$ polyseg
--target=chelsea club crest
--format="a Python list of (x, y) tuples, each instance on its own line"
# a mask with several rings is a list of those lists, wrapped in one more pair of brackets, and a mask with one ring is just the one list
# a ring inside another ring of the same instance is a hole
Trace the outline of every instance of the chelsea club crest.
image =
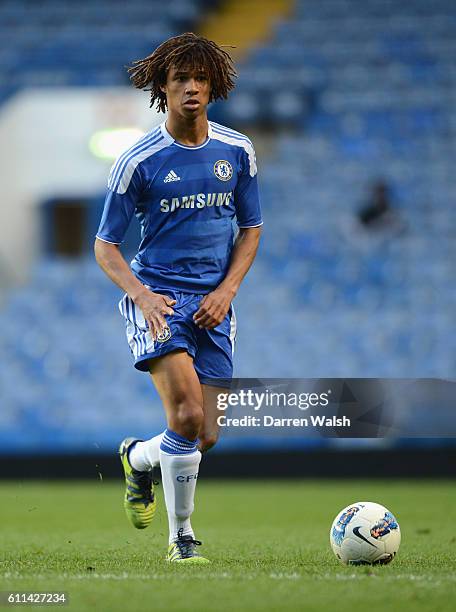
[(218, 160), (214, 165), (214, 172), (217, 177), (218, 178), (223, 181), (227, 181), (232, 178), (233, 173), (233, 169), (231, 165), (228, 161), (224, 160)]
[(156, 339), (158, 343), (163, 343), (170, 339), (171, 337), (171, 332), (170, 328), (167, 326), (163, 328), (161, 333), (157, 335)]

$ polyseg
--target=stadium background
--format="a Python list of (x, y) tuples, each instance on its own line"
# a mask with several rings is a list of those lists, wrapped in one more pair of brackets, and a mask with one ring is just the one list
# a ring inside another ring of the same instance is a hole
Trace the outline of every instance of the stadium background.
[[(193, 29), (221, 43), (234, 46), (240, 78), (230, 100), (212, 105), (209, 118), (248, 133), (257, 148), (265, 226), (259, 255), (235, 302), (239, 323), (234, 375), (238, 377), (388, 377), (453, 379), (456, 365), (455, 202), (454, 160), (456, 151), (456, 7), (450, 0), (396, 2), (392, 0), (288, 0), (208, 2), (203, 0), (149, 1), (114, 2), (71, 2), (20, 0), (0, 3), (0, 164), (2, 171), (0, 270), (0, 455), (0, 476), (119, 476), (115, 450), (124, 435), (148, 436), (164, 429), (162, 410), (149, 378), (133, 369), (116, 303), (121, 294), (105, 277), (93, 259), (92, 246), (102, 207), (106, 180), (114, 152), (161, 120), (148, 106), (148, 94), (131, 89), (124, 66), (149, 53), (166, 37)], [(353, 473), (418, 475), (454, 474), (455, 447), (452, 440), (303, 440), (270, 454), (274, 441), (251, 438), (244, 445), (228, 435), (205, 461), (205, 475), (334, 475), (335, 457), (340, 475)], [(357, 215), (378, 180), (388, 184), (394, 213), (379, 227), (362, 226)], [(433, 421), (441, 408), (437, 403), (410, 417)], [(123, 251), (130, 256), (138, 241), (138, 228), (133, 224)], [(454, 412), (442, 414), (454, 428)]]

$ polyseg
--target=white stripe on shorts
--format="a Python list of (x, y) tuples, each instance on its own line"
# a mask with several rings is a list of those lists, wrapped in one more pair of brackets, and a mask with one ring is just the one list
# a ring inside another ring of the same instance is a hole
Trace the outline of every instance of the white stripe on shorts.
[(230, 339), (232, 350), (232, 356), (234, 355), (235, 339), (236, 341), (237, 325), (236, 318), (234, 308), (234, 307), (231, 303), (231, 308), (230, 331)]
[(141, 309), (136, 306), (126, 293), (118, 304), (120, 312), (124, 317), (126, 321), (126, 333), (128, 342), (135, 359), (136, 360), (143, 355), (154, 352), (155, 349), (151, 334), (147, 326)]

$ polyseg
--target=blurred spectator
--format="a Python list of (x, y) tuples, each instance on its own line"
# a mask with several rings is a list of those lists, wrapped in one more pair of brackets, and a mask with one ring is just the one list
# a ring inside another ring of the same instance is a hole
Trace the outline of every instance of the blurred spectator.
[(391, 200), (390, 189), (386, 181), (380, 179), (373, 184), (371, 190), (368, 200), (364, 207), (359, 210), (357, 214), (359, 220), (362, 225), (370, 230), (392, 230), (399, 231), (404, 229), (404, 225), (397, 212), (391, 204)]

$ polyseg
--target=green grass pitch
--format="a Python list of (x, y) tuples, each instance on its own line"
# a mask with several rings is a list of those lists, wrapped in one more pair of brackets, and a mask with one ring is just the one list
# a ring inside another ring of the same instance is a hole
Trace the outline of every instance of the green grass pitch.
[[(138, 532), (128, 524), (122, 505), (123, 487), (120, 481), (64, 483), (0, 483), (1, 507), (0, 590), (44, 592), (67, 591), (70, 604), (63, 609), (109, 611), (172, 611), (302, 610), (311, 611), (380, 610), (447, 611), (456, 609), (456, 487), (453, 481), (217, 481), (200, 480), (193, 522), (197, 536), (205, 542), (202, 551), (213, 561), (210, 566), (194, 567), (167, 566), (163, 560), (167, 544), (167, 523), (161, 486), (158, 491), (159, 508), (152, 527)], [(339, 564), (329, 547), (328, 531), (335, 514), (347, 504), (361, 499), (380, 502), (396, 514), (402, 529), (402, 545), (397, 558), (391, 565), (383, 567), (346, 567)]]

